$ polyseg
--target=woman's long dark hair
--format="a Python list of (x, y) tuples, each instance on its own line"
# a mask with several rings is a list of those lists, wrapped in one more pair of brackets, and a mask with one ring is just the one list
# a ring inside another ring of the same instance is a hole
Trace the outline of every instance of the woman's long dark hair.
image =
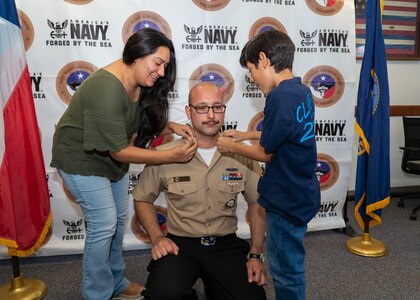
[(168, 120), (168, 102), (167, 97), (169, 92), (173, 87), (176, 76), (176, 63), (175, 52), (173, 44), (164, 34), (156, 30), (148, 28), (143, 28), (132, 35), (128, 40), (124, 48), (122, 60), (125, 64), (130, 65), (137, 59), (155, 53), (160, 46), (167, 47), (170, 51), (170, 60), (165, 69), (165, 75), (159, 78), (152, 87), (141, 87), (141, 92), (139, 98), (140, 116), (139, 127), (135, 144), (136, 146), (145, 148), (154, 138), (162, 132), (166, 125)]

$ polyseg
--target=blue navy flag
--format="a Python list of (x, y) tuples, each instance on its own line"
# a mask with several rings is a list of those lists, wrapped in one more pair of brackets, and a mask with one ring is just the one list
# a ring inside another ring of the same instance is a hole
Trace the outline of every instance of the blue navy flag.
[(390, 202), (390, 173), (389, 150), (389, 104), (390, 106), (386, 56), (381, 20), (380, 0), (369, 0), (366, 4), (366, 42), (360, 76), (357, 102), (355, 130), (359, 137), (359, 146), (357, 166), (355, 196), (355, 216), (360, 228), (364, 229), (364, 218), (367, 213), (369, 227), (381, 224), (381, 211)]

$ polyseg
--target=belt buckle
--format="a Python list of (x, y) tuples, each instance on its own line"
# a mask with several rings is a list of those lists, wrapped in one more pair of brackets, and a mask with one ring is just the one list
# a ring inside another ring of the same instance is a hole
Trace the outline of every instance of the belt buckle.
[(216, 241), (216, 236), (208, 236), (206, 237), (201, 237), (200, 240), (201, 245), (207, 246), (211, 246), (215, 245)]

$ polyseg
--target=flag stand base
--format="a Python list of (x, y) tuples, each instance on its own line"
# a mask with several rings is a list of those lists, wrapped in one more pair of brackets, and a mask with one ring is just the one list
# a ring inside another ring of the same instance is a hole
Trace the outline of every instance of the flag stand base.
[(35, 300), (42, 299), (45, 295), (47, 290), (45, 284), (41, 280), (35, 279), (24, 279), (22, 275), (18, 277), (12, 278), (10, 283), (2, 286), (0, 286), (0, 299), (17, 300)]
[(362, 256), (373, 257), (377, 257), (385, 255), (387, 253), (387, 249), (386, 245), (382, 242), (378, 240), (371, 238), (370, 233), (362, 233), (362, 237), (354, 237), (347, 241), (346, 248), (351, 252), (358, 255)]

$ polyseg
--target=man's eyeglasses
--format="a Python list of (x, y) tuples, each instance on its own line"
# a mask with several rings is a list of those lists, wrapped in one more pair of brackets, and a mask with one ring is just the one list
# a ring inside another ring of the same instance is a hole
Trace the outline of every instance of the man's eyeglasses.
[(212, 109), (213, 113), (220, 114), (220, 113), (224, 113), (226, 109), (226, 106), (221, 104), (216, 105), (212, 106), (196, 106), (189, 104), (189, 106), (194, 108), (198, 114), (204, 114), (208, 113), (210, 108)]

